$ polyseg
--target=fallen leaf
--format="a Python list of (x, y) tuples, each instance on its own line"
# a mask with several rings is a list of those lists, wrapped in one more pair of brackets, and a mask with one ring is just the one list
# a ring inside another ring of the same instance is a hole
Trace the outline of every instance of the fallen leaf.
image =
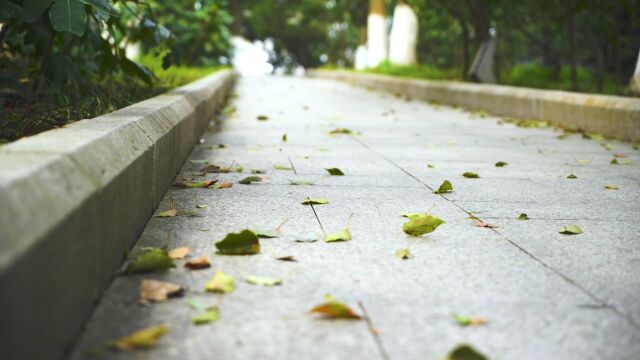
[(427, 164), (427, 167), (431, 169), (435, 168), (435, 166), (431, 164)]
[(451, 316), (457, 324), (463, 327), (472, 326), (477, 326), (484, 325), (487, 323), (486, 319), (481, 318), (477, 317), (465, 316), (464, 315), (452, 314)]
[(315, 183), (314, 181), (304, 180), (289, 180), (289, 183), (292, 185), (314, 185)]
[(209, 268), (211, 265), (207, 256), (205, 255), (192, 259), (185, 263), (185, 267), (194, 270)]
[(529, 220), (529, 218), (527, 214), (526, 213), (522, 213), (515, 219), (520, 220)]
[(250, 169), (250, 172), (253, 174), (266, 174), (267, 170), (259, 169)]
[(199, 209), (209, 208), (208, 207), (208, 205), (204, 204), (196, 204), (196, 206), (195, 207)]
[(248, 185), (254, 182), (261, 182), (262, 180), (262, 178), (257, 176), (249, 176), (237, 182), (241, 184)]
[(447, 356), (446, 360), (488, 360), (488, 358), (483, 354), (479, 352), (470, 346), (465, 344), (459, 345), (450, 352)]
[(475, 225), (482, 228), (497, 228), (498, 226), (493, 224), (487, 223), (483, 221), (476, 219), (475, 221)]
[(471, 172), (464, 172), (462, 175), (463, 177), (468, 178), (480, 178), (480, 177), (477, 173)]
[(233, 164), (229, 166), (224, 167), (213, 164), (209, 164), (201, 169), (201, 172), (206, 173), (221, 173), (242, 172), (245, 168), (242, 166), (233, 167)]
[(215, 187), (220, 189), (224, 189), (233, 187), (233, 183), (229, 182), (225, 182), (217, 184), (216, 183)]
[(297, 259), (296, 261), (295, 257), (288, 255), (290, 256), (286, 256), (278, 257), (275, 259), (281, 261), (293, 262), (297, 262)]
[(288, 171), (292, 171), (293, 169), (292, 167), (280, 165), (274, 165), (274, 169), (277, 170)]
[(217, 321), (219, 317), (219, 311), (217, 306), (213, 306), (208, 308), (203, 312), (192, 317), (192, 323), (196, 325), (202, 325), (211, 323)]
[(282, 141), (285, 142), (287, 141), (287, 135), (286, 133), (282, 135)]
[(577, 163), (582, 164), (584, 165), (589, 164), (592, 162), (592, 159), (576, 159)]
[(257, 118), (257, 120), (261, 121), (265, 121), (269, 119), (270, 118), (266, 115), (258, 115)]
[(277, 279), (268, 277), (254, 276), (246, 276), (245, 278), (246, 282), (247, 282), (254, 285), (269, 286), (274, 286), (281, 285), (282, 283), (282, 279)]
[(213, 185), (219, 180), (216, 179), (212, 179), (214, 180), (207, 180), (196, 182), (190, 182), (186, 181), (182, 182), (177, 182), (173, 184), (172, 185), (173, 188), (207, 188)]
[(323, 317), (327, 318), (336, 319), (359, 319), (362, 317), (356, 313), (349, 307), (345, 304), (341, 302), (335, 301), (332, 296), (328, 295), (325, 298), (325, 302), (314, 307), (310, 311), (311, 313), (315, 313), (323, 315)]
[(631, 161), (629, 160), (619, 160), (616, 158), (615, 158), (610, 161), (610, 164), (619, 165), (630, 165), (631, 163)]
[(176, 207), (172, 208), (162, 211), (155, 215), (155, 217), (174, 217), (176, 216), (178, 212), (176, 208), (174, 208)]
[(345, 228), (340, 231), (340, 232), (336, 233), (326, 234), (324, 238), (325, 243), (326, 242), (331, 242), (348, 241), (352, 239), (352, 237), (349, 228)]
[(143, 304), (150, 302), (160, 302), (166, 300), (170, 297), (174, 297), (181, 296), (183, 292), (183, 288), (179, 285), (169, 282), (161, 281), (150, 279), (143, 279), (141, 283), (139, 293), (140, 295), (139, 302)]
[(328, 199), (324, 198), (305, 198), (301, 204), (306, 205), (316, 205), (327, 204), (329, 203)]
[(171, 268), (175, 268), (175, 264), (165, 249), (154, 247), (149, 247), (147, 248), (143, 248), (141, 253), (128, 265), (126, 272), (130, 274), (157, 271), (164, 271)]
[(140, 349), (147, 349), (153, 347), (161, 337), (165, 335), (169, 330), (168, 326), (163, 324), (163, 325), (149, 327), (135, 332), (111, 343), (111, 346), (116, 349), (122, 351), (132, 351)]
[(259, 238), (276, 238), (281, 236), (282, 235), (280, 231), (276, 230), (250, 230)]
[(623, 158), (627, 157), (627, 155), (623, 153), (615, 153), (612, 155), (616, 158)]
[(577, 175), (571, 174), (565, 177), (568, 179), (576, 179), (579, 177), (575, 176)]
[(559, 232), (560, 234), (571, 235), (581, 234), (583, 232), (581, 228), (576, 225), (571, 224), (573, 225), (568, 225), (561, 228)]
[(453, 187), (451, 182), (448, 180), (444, 180), (444, 181), (437, 190), (434, 191), (434, 193), (438, 194), (442, 194), (451, 192), (453, 191)]
[(183, 259), (185, 258), (188, 253), (189, 255), (190, 249), (187, 247), (179, 247), (169, 251), (169, 257), (173, 259)]
[(338, 168), (328, 168), (324, 169), (331, 175), (334, 176), (342, 176), (345, 174)]
[(444, 221), (437, 217), (425, 214), (409, 218), (409, 221), (403, 224), (403, 231), (407, 234), (411, 236), (420, 236), (429, 233), (433, 232), (436, 228), (445, 223)]
[(337, 134), (346, 134), (348, 135), (353, 134), (353, 131), (349, 129), (345, 128), (337, 128), (333, 130), (328, 133), (333, 135)]
[(401, 248), (396, 250), (395, 255), (401, 259), (409, 259), (413, 257), (408, 248)]
[(260, 252), (260, 245), (258, 237), (250, 230), (243, 230), (239, 233), (228, 233), (225, 238), (215, 243), (217, 249), (219, 254), (228, 255), (239, 255), (256, 254)]
[(234, 278), (223, 273), (218, 270), (214, 275), (205, 285), (205, 290), (209, 292), (213, 292), (228, 293), (234, 290)]
[(508, 163), (501, 161), (495, 163), (495, 167), (503, 167), (508, 165)]
[(619, 188), (618, 186), (612, 185), (607, 185), (603, 187), (607, 190), (618, 190)]

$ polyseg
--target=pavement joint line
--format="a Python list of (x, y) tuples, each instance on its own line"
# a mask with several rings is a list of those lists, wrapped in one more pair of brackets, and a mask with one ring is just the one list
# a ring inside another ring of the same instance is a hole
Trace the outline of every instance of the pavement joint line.
[(390, 357), (388, 353), (385, 348), (380, 335), (377, 329), (374, 325), (368, 312), (364, 305), (364, 303), (360, 300), (358, 304), (362, 311), (364, 320), (367, 324), (368, 329), (376, 345), (381, 358), (384, 360), (390, 360)]
[[(595, 295), (585, 288), (575, 280), (563, 273), (559, 270), (547, 264), (511, 239), (507, 237), (494, 228), (489, 229), (506, 240), (510, 244), (515, 247), (523, 253), (546, 268), (569, 284), (573, 286), (598, 303), (604, 306), (615, 314), (621, 317), (630, 323), (635, 328), (640, 331), (640, 323), (639, 323), (613, 305), (609, 304)], [(402, 171), (406, 174), (422, 184), (433, 192), (433, 188), (432, 188), (417, 177), (390, 159), (367, 146), (363, 141), (354, 137), (350, 137), (355, 141), (368, 150), (381, 157)], [(441, 194), (437, 194), (442, 198), (449, 202), (470, 216), (473, 216), (480, 221), (481, 219), (446, 197)]]
[(589, 205), (589, 202), (584, 200), (579, 199), (556, 190), (552, 187), (547, 187), (535, 181), (530, 179), (525, 179), (536, 185), (552, 191), (553, 192), (563, 197), (565, 197), (581, 203), (585, 205)]

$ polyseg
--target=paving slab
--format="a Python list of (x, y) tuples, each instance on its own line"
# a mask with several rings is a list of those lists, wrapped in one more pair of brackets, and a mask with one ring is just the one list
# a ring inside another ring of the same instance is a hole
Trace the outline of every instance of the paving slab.
[[(640, 241), (637, 220), (640, 216), (640, 153), (624, 142), (599, 142), (574, 135), (558, 138), (561, 133), (550, 129), (526, 129), (454, 108), (412, 101), (331, 81), (278, 77), (240, 79), (228, 115), (215, 119), (177, 176), (176, 181), (214, 179), (235, 183), (230, 189), (169, 189), (157, 211), (177, 207), (180, 217), (151, 219), (131, 254), (146, 246), (190, 247), (190, 257), (205, 254), (213, 261), (210, 269), (189, 272), (178, 259), (178, 267), (168, 272), (117, 277), (104, 295), (70, 357), (83, 360), (89, 353), (115, 359), (442, 359), (456, 344), (469, 343), (492, 359), (635, 359), (640, 351)], [(242, 229), (276, 229), (282, 230), (282, 237), (261, 240), (261, 254), (249, 256), (224, 256), (215, 254), (214, 242)], [(163, 323), (170, 325), (169, 333), (151, 350), (128, 353), (108, 351), (104, 344), (142, 328)], [(184, 297), (144, 306), (137, 304), (138, 288), (143, 278), (167, 280), (187, 287)], [(321, 320), (308, 312), (328, 294), (345, 302), (362, 315), (365, 309), (373, 328), (365, 321)], [(429, 212), (447, 222), (432, 233), (418, 238), (403, 234), (401, 212)], [(189, 321), (195, 312), (188, 306), (189, 299), (220, 307), (220, 319), (211, 325), (195, 326)], [(224, 295), (205, 293), (203, 285), (218, 270), (236, 277), (236, 291)], [(335, 232), (349, 226), (353, 240), (336, 243), (294, 241), (301, 238), (321, 238), (324, 232)], [(243, 279), (247, 274), (283, 278), (281, 286), (265, 287), (247, 284)], [(197, 174), (206, 163), (243, 167), (242, 173)], [(486, 326), (461, 327), (452, 320), (452, 313), (486, 318)], [(253, 169), (265, 170), (263, 182), (247, 185), (238, 184)], [(558, 235), (558, 229), (569, 222), (580, 225), (585, 233), (573, 236)], [(440, 195), (432, 193), (445, 178), (454, 182), (454, 193)], [(299, 203), (306, 197), (326, 197), (330, 204), (309, 206)], [(403, 261), (394, 255), (398, 248), (408, 248), (414, 257)], [(623, 153), (630, 165), (610, 165), (615, 153)], [(328, 135), (338, 127), (355, 130), (355, 135)], [(346, 176), (328, 176), (327, 167), (344, 169)], [(460, 175), (465, 171), (477, 171), (482, 178), (469, 180)], [(495, 229), (477, 226), (473, 216), (495, 225)], [(313, 180), (315, 185), (291, 185), (289, 180)], [(522, 212), (529, 213), (531, 221), (514, 220)], [(277, 261), (280, 256), (293, 256), (297, 262)], [(504, 168), (495, 168), (497, 160), (510, 163)], [(604, 190), (603, 185), (619, 185), (619, 190)], [(257, 120), (258, 115), (268, 115), (267, 121)], [(565, 179), (572, 172), (578, 179)]]

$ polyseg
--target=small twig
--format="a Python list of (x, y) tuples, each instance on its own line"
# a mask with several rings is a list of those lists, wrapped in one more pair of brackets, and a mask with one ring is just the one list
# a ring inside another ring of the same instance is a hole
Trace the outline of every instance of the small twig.
[(314, 204), (309, 204), (319, 224), (324, 235), (326, 236), (326, 232), (319, 218), (313, 205)]
[(296, 174), (297, 176), (297, 172), (293, 163), (290, 156), (289, 158), (288, 156), (288, 160), (295, 175)]
[(378, 329), (374, 326), (372, 321), (362, 301), (358, 301), (358, 304), (363, 313), (363, 317), (367, 324), (369, 330), (378, 348), (380, 355), (383, 360), (389, 360), (390, 358), (384, 347), (384, 346), (380, 337)]
[(289, 219), (288, 218), (286, 219), (274, 229), (279, 231), (282, 226), (287, 222), (288, 222)]

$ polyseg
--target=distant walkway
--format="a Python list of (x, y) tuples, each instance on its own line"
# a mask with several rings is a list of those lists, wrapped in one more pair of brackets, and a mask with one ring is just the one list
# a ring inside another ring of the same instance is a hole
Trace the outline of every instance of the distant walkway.
[[(165, 323), (170, 330), (151, 351), (102, 354), (122, 359), (443, 359), (456, 345), (466, 343), (493, 359), (636, 359), (640, 350), (640, 153), (627, 144), (591, 140), (546, 129), (521, 128), (485, 117), (328, 81), (273, 77), (240, 79), (228, 118), (204, 134), (176, 181), (213, 179), (235, 183), (229, 189), (169, 189), (157, 212), (177, 207), (178, 217), (152, 217), (132, 255), (144, 246), (190, 247), (187, 259), (208, 254), (212, 267), (202, 270), (185, 269), (183, 260), (176, 260), (177, 267), (167, 272), (117, 277), (105, 294), (73, 353), (76, 359), (138, 329)], [(235, 256), (216, 255), (214, 242), (243, 229), (273, 229), (281, 225), (282, 237), (261, 239), (261, 251), (258, 255)], [(136, 304), (141, 281), (148, 278), (169, 281), (187, 288), (184, 297), (144, 306)], [(355, 320), (323, 320), (308, 311), (330, 294), (372, 322)], [(427, 212), (447, 222), (431, 233), (415, 239), (404, 234), (402, 212)], [(235, 278), (235, 291), (225, 294), (206, 293), (203, 286), (219, 270)], [(219, 306), (220, 318), (210, 325), (192, 325), (193, 303)], [(346, 242), (297, 242), (325, 232), (338, 232), (348, 225), (353, 239)], [(244, 173), (211, 173), (195, 176), (207, 163), (242, 168)], [(259, 286), (245, 282), (247, 274), (284, 279), (280, 286)], [(450, 315), (455, 314), (483, 318), (486, 325), (462, 327)], [(265, 181), (249, 185), (237, 182), (250, 175), (250, 169), (267, 170)], [(300, 204), (305, 197), (328, 198), (330, 203), (311, 207)], [(433, 193), (446, 178), (452, 182), (454, 192), (438, 195)], [(584, 232), (577, 235), (559, 234), (560, 228), (575, 224)], [(407, 247), (413, 257), (402, 261), (395, 252)], [(328, 135), (337, 128), (350, 129), (355, 135)], [(340, 168), (346, 176), (329, 176), (325, 168)], [(314, 185), (291, 185), (290, 180), (314, 181)], [(476, 172), (480, 178), (463, 178), (465, 172)], [(276, 260), (291, 255), (297, 262)], [(530, 220), (516, 220), (524, 212)]]

